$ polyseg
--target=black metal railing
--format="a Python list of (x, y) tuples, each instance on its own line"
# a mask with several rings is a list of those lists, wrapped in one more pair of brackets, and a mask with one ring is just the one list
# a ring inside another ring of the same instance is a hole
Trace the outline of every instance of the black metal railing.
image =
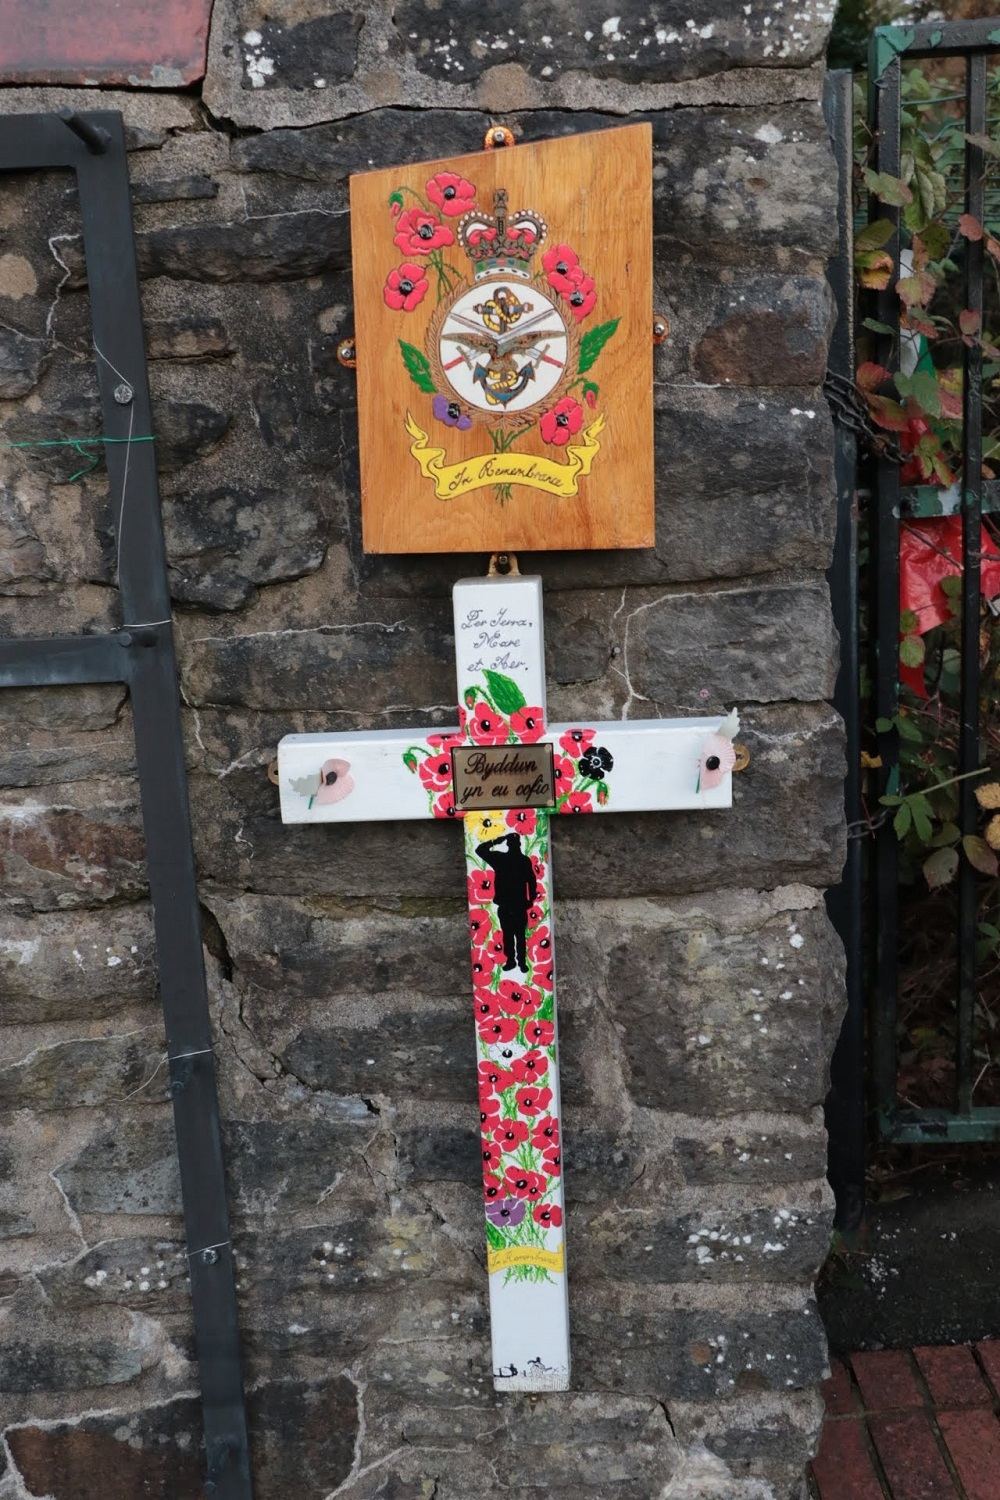
[(113, 514), (117, 584), (123, 624), (116, 630), (81, 636), (0, 639), (0, 689), (114, 682), (127, 685), (130, 697), (163, 1015), (180, 1176), (204, 1427), (205, 1493), (217, 1500), (252, 1500), (253, 1490), (212, 1029), (207, 995), (170, 602), (159, 502), (123, 119), (117, 111), (76, 113), (67, 109), (57, 114), (0, 115), (0, 192), (5, 174), (60, 169), (74, 172), (80, 204), (102, 422), (100, 437), (89, 440), (104, 449)]
[[(897, 1011), (899, 972), (899, 845), (890, 819), (876, 828), (872, 853), (873, 1002), (870, 1015), (875, 1123), (881, 1138), (895, 1141), (1000, 1140), (1000, 1109), (973, 1106), (973, 1058), (976, 997), (976, 937), (980, 885), (976, 870), (960, 843), (957, 881), (955, 1095), (952, 1110), (901, 1107), (897, 1098)], [(985, 195), (985, 152), (980, 142), (986, 132), (987, 56), (1000, 50), (1000, 23), (993, 21), (880, 28), (873, 36), (869, 64), (870, 124), (874, 134), (875, 169), (898, 177), (901, 167), (901, 79), (904, 60), (950, 57), (964, 60), (966, 112), (964, 203), (966, 212), (983, 221)], [(978, 338), (963, 344), (963, 454), (960, 499), (962, 524), (961, 627), (961, 686), (958, 753), (959, 829), (963, 838), (977, 832), (979, 818), (972, 775), (980, 766), (980, 656), (982, 476), (982, 345)], [(873, 713), (880, 766), (875, 772), (880, 796), (896, 793), (900, 785), (898, 728), (883, 727), (898, 716), (900, 613), (899, 545), (903, 497), (898, 463), (882, 457), (877, 464), (870, 542)], [(899, 353), (899, 301), (895, 289), (900, 263), (900, 209), (880, 202), (878, 212), (893, 223), (893, 235), (885, 247), (897, 268), (886, 289), (878, 294), (877, 320), (892, 331), (877, 336), (876, 361), (893, 369)], [(983, 238), (964, 240), (964, 308), (982, 318), (985, 246)]]
[[(913, 1107), (900, 1098), (897, 1021), (900, 984), (900, 845), (891, 817), (881, 816), (880, 798), (900, 796), (900, 533), (909, 518), (941, 514), (941, 492), (929, 485), (902, 486), (898, 451), (889, 443), (876, 444), (869, 469), (870, 503), (865, 514), (867, 591), (865, 600), (870, 688), (861, 694), (863, 645), (859, 647), (858, 512), (854, 463), (857, 426), (840, 396), (854, 373), (850, 234), (853, 206), (851, 75), (829, 75), (825, 110), (841, 172), (841, 239), (829, 276), (839, 305), (828, 387), (837, 430), (838, 540), (831, 578), (843, 648), (838, 703), (848, 728), (847, 815), (853, 837), (843, 882), (830, 896), (830, 909), (848, 951), (849, 1009), (834, 1061), (827, 1117), (831, 1134), (830, 1175), (838, 1197), (838, 1225), (849, 1230), (861, 1219), (866, 1138), (903, 1143), (1000, 1141), (1000, 1109), (974, 1103), (977, 987), (976, 951), (983, 884), (962, 842), (977, 833), (981, 817), (974, 793), (981, 762), (981, 526), (983, 514), (1000, 509), (1000, 484), (983, 482), (983, 352), (979, 338), (965, 339), (962, 351), (962, 463), (957, 510), (962, 522), (957, 778), (959, 843), (955, 901), (954, 1030), (954, 1090), (950, 1108)], [(1000, 53), (999, 20), (880, 27), (871, 39), (868, 80), (873, 169), (898, 179), (904, 169), (901, 150), (904, 66), (910, 61), (946, 58), (964, 63), (965, 135), (962, 190), (965, 212), (983, 223), (986, 209), (987, 66), (990, 53)], [(875, 362), (895, 374), (900, 351), (901, 208), (881, 200), (870, 205), (870, 218), (889, 219), (892, 233), (884, 247), (895, 268), (874, 306)], [(984, 300), (985, 239), (963, 239), (962, 306), (981, 324)], [(862, 737), (873, 755), (867, 814), (863, 816), (859, 782)], [(862, 977), (862, 901), (868, 950), (867, 1008)], [(867, 1063), (868, 1118), (862, 1094)]]

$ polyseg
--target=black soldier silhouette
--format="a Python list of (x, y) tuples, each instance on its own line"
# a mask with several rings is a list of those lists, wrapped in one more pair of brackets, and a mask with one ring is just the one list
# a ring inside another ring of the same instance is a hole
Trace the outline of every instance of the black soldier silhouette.
[(526, 974), (526, 931), (528, 910), (536, 899), (537, 885), (532, 860), (522, 852), (520, 834), (512, 832), (477, 845), (476, 852), (495, 872), (495, 904), (501, 929), (505, 954), (504, 971), (516, 968)]

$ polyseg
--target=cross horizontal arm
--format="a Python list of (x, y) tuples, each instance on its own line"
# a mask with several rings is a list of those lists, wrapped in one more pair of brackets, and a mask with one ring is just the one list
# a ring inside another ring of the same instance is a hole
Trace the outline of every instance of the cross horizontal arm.
[[(458, 728), (432, 731), (433, 745), (426, 729), (289, 735), (278, 746), (278, 771), (282, 821), (288, 823), (357, 822), (445, 817), (441, 799), (451, 786), (449, 736), (461, 740)], [(732, 777), (728, 774), (710, 790), (702, 786), (700, 773), (706, 742), (720, 730), (719, 718), (681, 718), (550, 726), (539, 742), (553, 747), (558, 793), (560, 773), (564, 774), (567, 799), (557, 810), (611, 812), (728, 808), (732, 802)], [(499, 755), (517, 746), (482, 746), (487, 754)]]

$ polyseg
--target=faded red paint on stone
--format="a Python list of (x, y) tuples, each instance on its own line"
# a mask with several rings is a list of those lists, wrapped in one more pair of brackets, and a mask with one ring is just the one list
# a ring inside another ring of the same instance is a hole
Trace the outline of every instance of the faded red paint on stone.
[(95, 83), (155, 87), (181, 87), (199, 80), (205, 74), (208, 28), (213, 0), (158, 0), (155, 5), (137, 5), (124, 0), (78, 0), (70, 7), (62, 0), (6, 0), (0, 36), (0, 82), (7, 84)]

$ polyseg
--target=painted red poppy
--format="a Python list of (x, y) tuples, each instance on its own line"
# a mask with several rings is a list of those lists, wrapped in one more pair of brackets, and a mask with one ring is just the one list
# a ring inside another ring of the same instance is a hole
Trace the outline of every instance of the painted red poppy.
[(490, 1173), (486, 1173), (483, 1178), (484, 1196), (487, 1202), (495, 1201), (503, 1196), (503, 1186), (499, 1177)]
[(490, 982), (501, 960), (493, 953), (489, 953), (484, 949), (474, 949), (471, 958), (471, 969), (474, 986), (482, 986)]
[(550, 1176), (557, 1176), (561, 1175), (561, 1157), (559, 1148), (554, 1148), (543, 1153), (543, 1170)]
[(480, 1038), (487, 1043), (496, 1044), (501, 1044), (513, 1041), (517, 1035), (518, 1029), (518, 1021), (512, 1017), (506, 1016), (495, 1016), (481, 1023), (478, 1028)]
[(507, 743), (509, 731), (506, 721), (492, 709), (482, 702), (477, 702), (471, 712), (468, 729), (471, 738), (477, 745), (490, 746)]
[(484, 1060), (479, 1063), (478, 1073), (480, 1089), (492, 1090), (498, 1093), (502, 1093), (516, 1081), (512, 1073), (490, 1060)]
[(531, 809), (518, 809), (507, 812), (506, 821), (508, 827), (527, 837), (535, 834), (537, 823), (536, 813)]
[(566, 395), (555, 406), (541, 416), (539, 423), (539, 427), (543, 441), (556, 446), (566, 446), (572, 436), (579, 432), (583, 424), (583, 410), (579, 402), (572, 397)]
[(559, 797), (569, 792), (572, 787), (576, 769), (575, 762), (566, 757), (555, 755), (553, 759), (553, 780), (556, 796)]
[(533, 1016), (541, 1006), (541, 995), (530, 987), (508, 980), (501, 982), (498, 994), (499, 1005), (503, 1011), (511, 1015), (523, 1017)]
[(549, 1059), (544, 1053), (536, 1049), (533, 1049), (511, 1063), (511, 1069), (518, 1082), (529, 1083), (535, 1082), (547, 1074), (549, 1066)]
[(591, 796), (588, 792), (576, 791), (570, 794), (560, 807), (559, 811), (564, 814), (581, 813), (592, 813), (594, 809)]
[(573, 285), (571, 274), (579, 265), (578, 257), (569, 245), (560, 243), (547, 250), (542, 257), (542, 265), (550, 285), (559, 292), (567, 293), (571, 292)]
[(498, 1120), (492, 1131), (493, 1140), (500, 1145), (505, 1152), (510, 1153), (528, 1140), (528, 1126), (520, 1120), (507, 1118)]
[(386, 305), (392, 309), (410, 312), (416, 308), (427, 293), (428, 283), (426, 275), (422, 267), (411, 262), (405, 262), (389, 272), (383, 290), (383, 297)]
[(530, 1117), (541, 1114), (550, 1104), (552, 1097), (552, 1089), (545, 1087), (526, 1086), (518, 1089), (515, 1096), (519, 1113)]
[(499, 1146), (494, 1142), (484, 1140), (482, 1144), (482, 1159), (484, 1172), (492, 1173), (500, 1165), (502, 1154)]
[(560, 1134), (559, 1122), (554, 1116), (546, 1115), (537, 1120), (531, 1131), (531, 1143), (534, 1148), (543, 1152), (551, 1149), (559, 1144)]
[(514, 733), (523, 744), (535, 743), (540, 740), (545, 731), (545, 727), (543, 710), (536, 706), (528, 706), (512, 713), (510, 724)]
[(474, 997), (473, 1008), (477, 1023), (482, 1023), (499, 1017), (500, 1013), (499, 999), (489, 990), (478, 989)]
[(589, 315), (596, 303), (597, 297), (594, 279), (584, 273), (578, 266), (571, 274), (572, 287), (565, 295), (571, 312), (576, 321), (580, 321)]
[(533, 964), (551, 959), (552, 949), (552, 940), (550, 931), (547, 926), (540, 926), (528, 936), (527, 949), (528, 955)]
[(546, 1047), (553, 1044), (555, 1030), (553, 1022), (545, 1020), (532, 1019), (525, 1024), (524, 1033), (525, 1041), (532, 1047)]
[(560, 736), (559, 745), (571, 757), (580, 757), (592, 746), (596, 737), (596, 731), (591, 729), (577, 728), (571, 728)]
[(535, 1222), (546, 1228), (557, 1228), (561, 1226), (563, 1217), (562, 1211), (557, 1205), (546, 1202), (537, 1202), (533, 1208), (532, 1215)]
[(411, 255), (417, 254), (424, 255), (454, 243), (454, 233), (435, 217), (421, 208), (412, 208), (402, 213), (396, 221), (396, 231), (393, 242), (406, 254)]
[(490, 1130), (500, 1116), (500, 1102), (496, 1097), (489, 1093), (480, 1092), (479, 1100), (481, 1128), (484, 1132)]
[(426, 184), (427, 196), (446, 217), (457, 217), (468, 211), (475, 205), (476, 187), (465, 178), (450, 172), (444, 171), (436, 174)]
[(485, 905), (494, 901), (496, 892), (494, 871), (482, 871), (476, 870), (469, 875), (467, 883), (468, 889), (468, 899), (471, 904)]
[(486, 913), (481, 911), (469, 911), (470, 940), (475, 946), (483, 941), (488, 935), (491, 930), (490, 920)]
[(436, 793), (448, 790), (451, 786), (452, 777), (451, 758), (447, 755), (427, 757), (418, 764), (418, 775), (426, 790)]
[(435, 818), (454, 818), (459, 816), (452, 792), (450, 790), (441, 794), (433, 804), (433, 814)]
[(507, 1167), (504, 1182), (508, 1194), (517, 1198), (535, 1201), (541, 1198), (547, 1189), (547, 1183), (543, 1174), (518, 1167)]

